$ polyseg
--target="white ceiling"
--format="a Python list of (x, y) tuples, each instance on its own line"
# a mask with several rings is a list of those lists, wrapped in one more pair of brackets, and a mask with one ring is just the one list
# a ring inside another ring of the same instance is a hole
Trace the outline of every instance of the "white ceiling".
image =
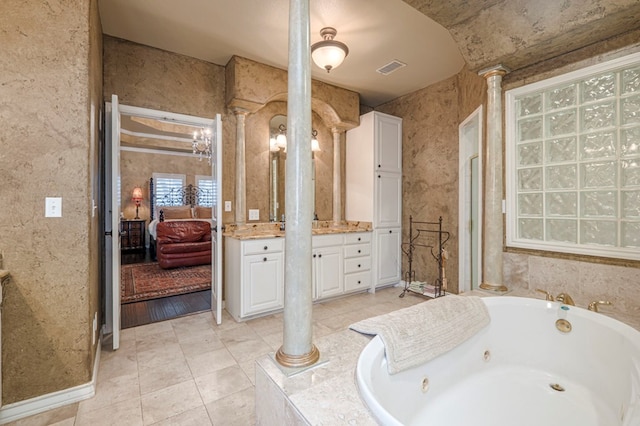
[[(452, 76), (462, 68), (464, 61), (455, 43), (447, 30), (401, 0), (310, 0), (311, 43), (321, 40), (319, 30), (327, 25), (338, 30), (336, 39), (349, 46), (349, 54), (342, 65), (328, 74), (316, 66), (312, 67), (312, 78), (361, 93), (361, 103), (373, 107)], [(103, 32), (108, 35), (196, 58), (224, 66), (233, 54), (284, 69), (288, 67), (288, 0), (137, 0), (99, 0)], [(393, 60), (398, 60), (408, 65), (386, 76), (375, 71)]]

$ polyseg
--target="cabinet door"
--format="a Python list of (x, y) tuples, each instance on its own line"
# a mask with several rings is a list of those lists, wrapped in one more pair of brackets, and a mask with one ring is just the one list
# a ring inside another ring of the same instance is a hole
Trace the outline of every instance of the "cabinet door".
[(374, 227), (401, 227), (402, 198), (402, 178), (401, 174), (385, 172), (375, 172), (375, 189), (374, 200), (375, 204)]
[(401, 228), (392, 228), (388, 229), (382, 229), (374, 230), (376, 243), (374, 266), (373, 264), (375, 285), (378, 286), (397, 283), (401, 278), (401, 268), (402, 264), (401, 251)]
[(342, 247), (324, 247), (326, 248), (316, 249), (313, 254), (315, 285), (317, 298), (321, 299), (324, 298), (343, 294), (344, 290), (343, 281), (343, 264)]
[(284, 271), (283, 266), (283, 253), (268, 253), (270, 254), (245, 256), (244, 261), (244, 266), (242, 300), (242, 316), (250, 315), (283, 308), (284, 281), (283, 276)]
[(384, 114), (376, 113), (375, 118), (375, 170), (394, 172), (401, 173), (402, 169), (402, 119)]

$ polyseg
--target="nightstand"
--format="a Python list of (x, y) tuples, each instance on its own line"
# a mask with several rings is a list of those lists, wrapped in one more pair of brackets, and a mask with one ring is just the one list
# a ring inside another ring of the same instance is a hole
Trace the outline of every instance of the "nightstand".
[(132, 219), (128, 220), (120, 220), (121, 250), (145, 250), (146, 236), (145, 229), (146, 221), (145, 219)]

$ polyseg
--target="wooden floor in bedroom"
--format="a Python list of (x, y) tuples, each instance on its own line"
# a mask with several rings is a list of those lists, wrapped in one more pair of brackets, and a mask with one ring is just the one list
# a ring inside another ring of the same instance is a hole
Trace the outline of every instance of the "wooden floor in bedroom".
[[(204, 290), (191, 293), (166, 297), (144, 301), (124, 304), (121, 305), (121, 329), (124, 329), (171, 319), (183, 316), (210, 310), (211, 308), (211, 290)], [(148, 250), (136, 252), (123, 252), (121, 258), (121, 264), (147, 263), (152, 261)]]
[(211, 289), (197, 292), (125, 304), (121, 305), (121, 328), (124, 329), (155, 322), (167, 320), (200, 312), (211, 310)]

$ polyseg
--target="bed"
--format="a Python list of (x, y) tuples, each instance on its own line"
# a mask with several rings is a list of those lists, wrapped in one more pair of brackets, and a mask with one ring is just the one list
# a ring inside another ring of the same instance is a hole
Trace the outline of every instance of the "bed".
[(213, 216), (213, 208), (205, 205), (211, 200), (211, 191), (207, 189), (201, 188), (190, 184), (180, 188), (176, 188), (159, 199), (156, 199), (153, 178), (151, 178), (149, 185), (150, 198), (152, 201), (150, 211), (151, 220), (148, 226), (150, 238), (150, 250), (152, 258), (156, 260), (156, 245), (157, 233), (156, 231), (158, 223), (166, 221), (184, 221), (188, 222), (199, 221), (204, 221), (209, 223), (214, 230), (217, 222)]

